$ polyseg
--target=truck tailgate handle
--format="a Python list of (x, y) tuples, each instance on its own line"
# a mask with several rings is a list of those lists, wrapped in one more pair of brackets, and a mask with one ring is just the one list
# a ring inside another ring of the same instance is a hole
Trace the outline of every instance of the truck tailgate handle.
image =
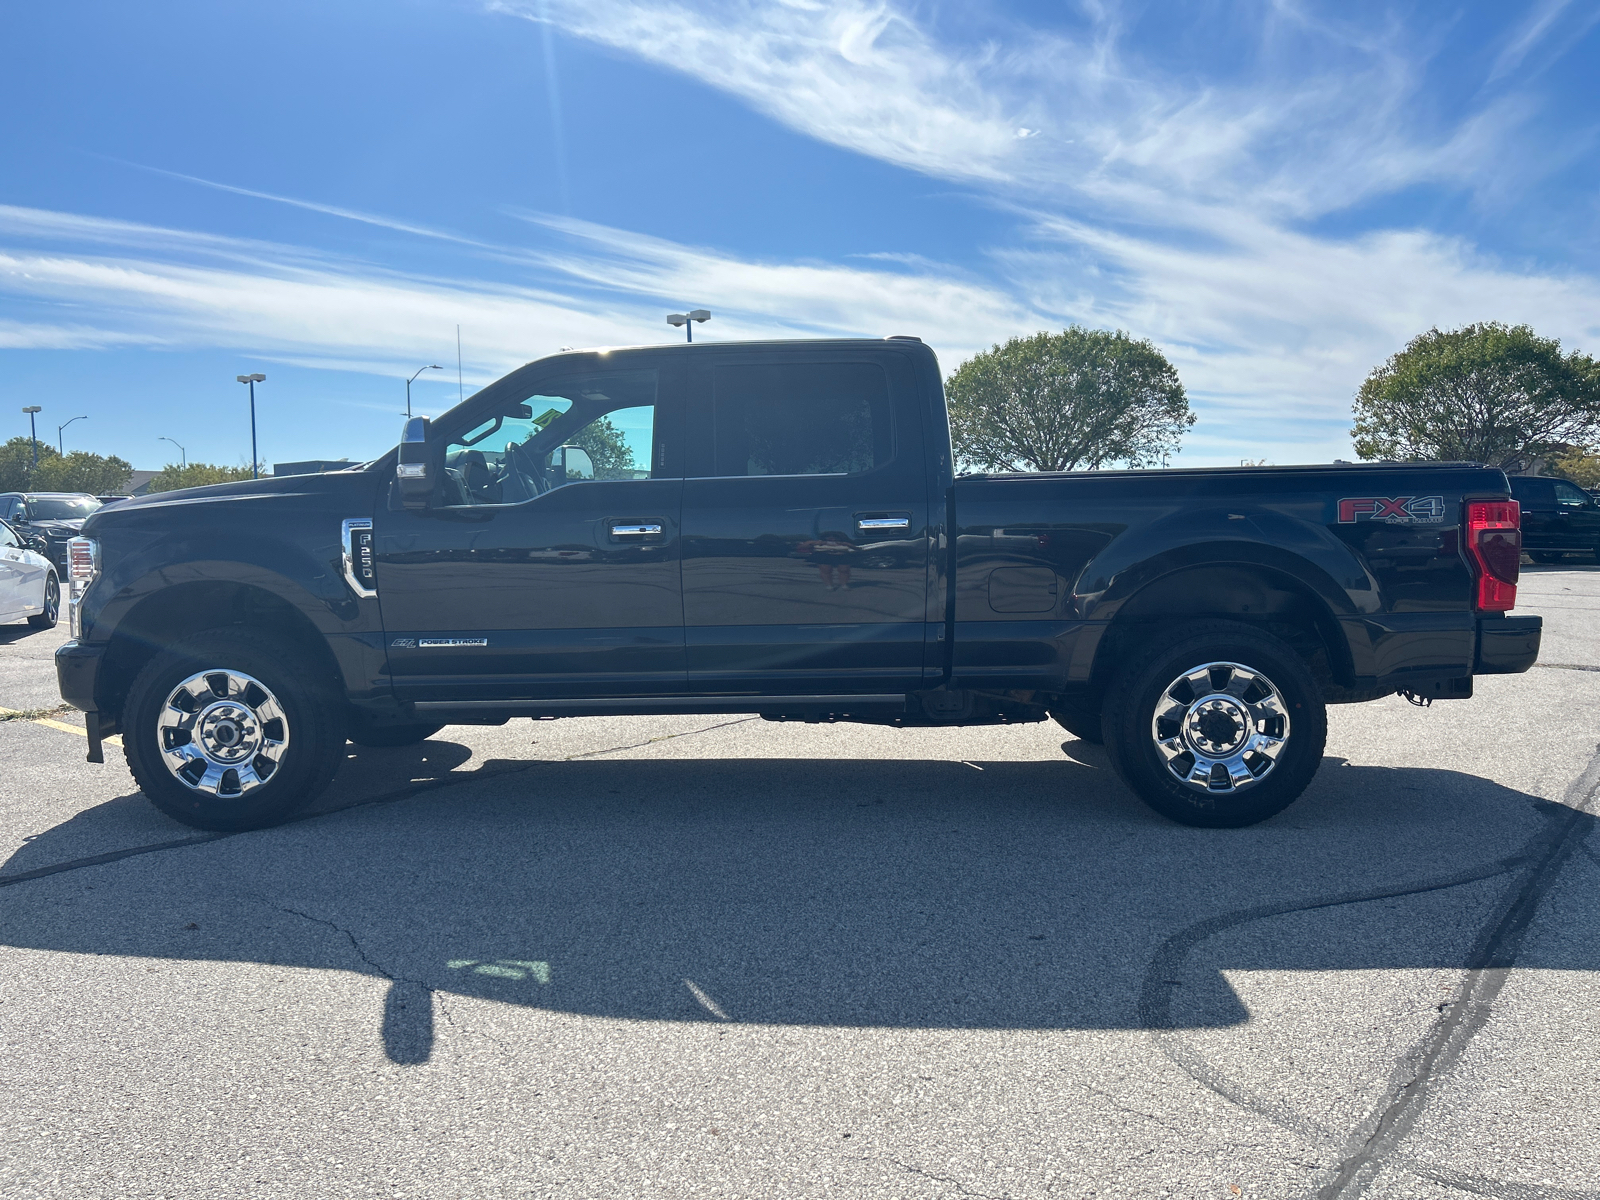
[(611, 537), (632, 539), (637, 538), (660, 537), (663, 531), (663, 524), (657, 520), (642, 520), (644, 521), (613, 522), (608, 526)]
[(871, 516), (857, 518), (857, 525), (860, 530), (866, 532), (879, 532), (908, 531), (910, 527), (910, 518), (905, 516)]

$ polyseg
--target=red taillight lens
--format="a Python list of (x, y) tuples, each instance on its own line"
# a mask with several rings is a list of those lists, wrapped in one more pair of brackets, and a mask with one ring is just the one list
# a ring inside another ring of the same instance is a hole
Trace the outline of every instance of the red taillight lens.
[(1521, 553), (1520, 506), (1515, 500), (1500, 501), (1471, 501), (1467, 506), (1467, 548), (1478, 569), (1477, 609), (1487, 611), (1505, 611), (1514, 608)]

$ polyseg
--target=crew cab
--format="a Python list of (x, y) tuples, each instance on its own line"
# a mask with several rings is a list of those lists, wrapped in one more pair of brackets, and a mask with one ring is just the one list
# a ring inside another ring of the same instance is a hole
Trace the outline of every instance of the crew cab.
[(927, 726), (1056, 721), (1083, 740), (1104, 742), (1110, 762), (1138, 795), (1170, 819), (1201, 826), (1249, 825), (1283, 809), (1305, 788), (1323, 757), (1327, 705), (1405, 693), (1420, 701), (1470, 698), (1474, 675), (1526, 671), (1538, 655), (1540, 619), (1513, 615), (1520, 550), (1518, 511), (1502, 471), (1465, 463), (956, 475), (937, 359), (917, 338), (896, 339), (681, 345), (561, 353), (521, 367), (434, 420), (413, 418), (394, 452), (343, 472), (246, 481), (137, 498), (94, 513), (70, 548), (72, 638), (56, 655), (62, 697), (87, 712), (91, 762), (107, 734), (120, 731), (135, 780), (161, 810), (202, 829), (240, 829), (278, 822), (326, 788), (350, 740), (373, 747), (421, 742), (444, 725), (601, 714), (753, 713), (773, 720)]

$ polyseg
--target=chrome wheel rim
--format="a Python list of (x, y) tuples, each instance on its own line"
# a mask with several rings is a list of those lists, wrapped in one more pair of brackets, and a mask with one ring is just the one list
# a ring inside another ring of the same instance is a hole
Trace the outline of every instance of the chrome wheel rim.
[(1290, 721), (1285, 701), (1276, 686), (1261, 672), (1236, 662), (1210, 662), (1191, 668), (1176, 678), (1160, 693), (1150, 729), (1157, 755), (1173, 777), (1194, 790), (1210, 794), (1234, 792), (1258, 784), (1270, 775), (1290, 739)]
[(289, 743), (290, 732), (287, 720), (274, 695), (256, 678), (238, 671), (215, 668), (191, 674), (169, 694), (158, 719), (156, 733), (158, 750), (171, 775), (193, 792), (226, 798), (242, 796), (267, 782), (278, 770)]
[(43, 609), (43, 614), (52, 625), (56, 622), (59, 610), (59, 586), (54, 576), (49, 576), (46, 581)]

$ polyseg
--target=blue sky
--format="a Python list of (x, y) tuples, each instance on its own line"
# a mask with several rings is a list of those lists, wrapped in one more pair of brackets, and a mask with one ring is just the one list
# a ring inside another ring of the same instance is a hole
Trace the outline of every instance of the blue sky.
[(410, 371), (434, 362), (413, 390), (418, 411), (438, 412), (456, 400), (456, 326), (460, 324), (465, 391), (559, 347), (667, 341), (666, 312), (707, 306), (706, 338), (917, 333), (936, 348), (946, 371), (999, 339), (1079, 322), (1151, 337), (1177, 363), (1199, 417), (1178, 464), (1349, 458), (1349, 400), (1368, 369), (1423, 330), (1481, 320), (1525, 321), (1571, 348), (1600, 352), (1600, 0), (1448, 4), (1245, 2), (868, 4), (853, 0), (421, 0), (137, 5), (59, 1), (10, 9), (0, 100), (0, 437), (28, 431), (22, 405), (41, 403), (41, 436), (80, 412), (66, 443), (159, 467), (175, 436), (194, 460), (246, 462), (250, 429), (240, 373), (265, 372), (258, 394), (262, 458), (371, 457), (395, 442)]

